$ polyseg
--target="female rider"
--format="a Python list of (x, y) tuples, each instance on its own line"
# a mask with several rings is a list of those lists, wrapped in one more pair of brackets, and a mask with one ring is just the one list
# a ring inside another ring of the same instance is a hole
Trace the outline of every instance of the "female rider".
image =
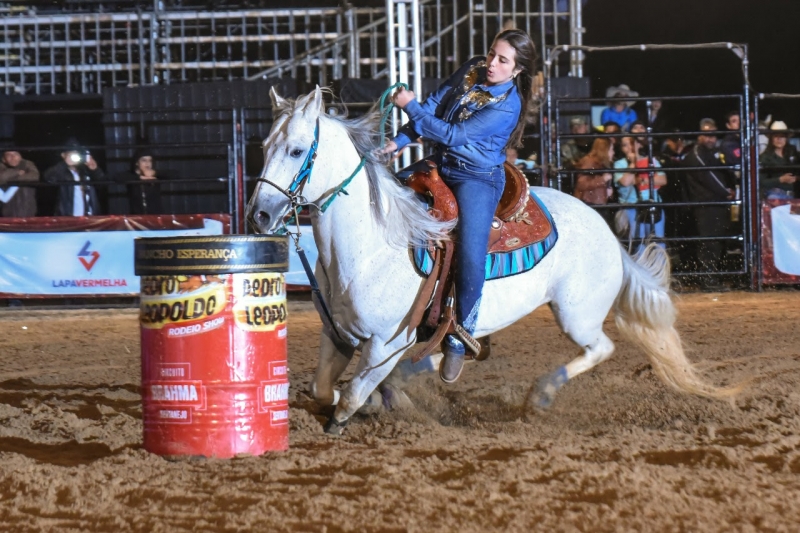
[[(486, 57), (476, 57), (466, 63), (420, 105), (412, 91), (401, 89), (393, 95), (393, 102), (405, 111), (410, 119), (383, 151), (389, 153), (401, 149), (413, 139), (422, 137), (437, 143), (433, 160), (437, 163), (440, 176), (453, 192), (459, 207), (459, 217), (456, 229), (457, 242), (455, 260), (456, 319), (471, 335), (475, 328), (484, 280), (485, 264), (491, 222), (505, 185), (504, 163), (506, 148), (520, 146), (527, 115), (532, 97), (532, 78), (536, 56), (535, 45), (524, 31), (512, 28), (497, 35)], [(448, 384), (456, 381), (460, 375), (465, 358), (465, 346), (455, 335), (445, 337), (443, 353), (444, 357), (439, 370), (441, 379)]]

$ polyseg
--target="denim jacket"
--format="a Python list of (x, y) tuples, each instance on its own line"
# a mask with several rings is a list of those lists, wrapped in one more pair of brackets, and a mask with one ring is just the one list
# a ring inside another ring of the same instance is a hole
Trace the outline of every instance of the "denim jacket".
[(505, 160), (505, 147), (519, 119), (522, 105), (521, 98), (513, 82), (509, 81), (499, 85), (485, 86), (486, 70), (484, 57), (475, 57), (463, 65), (444, 83), (421, 104), (414, 99), (405, 107), (405, 111), (411, 120), (401, 128), (394, 140), (399, 150), (420, 136), (438, 143), (437, 152), (450, 158), (459, 160), (476, 169), (485, 169), (502, 164)]

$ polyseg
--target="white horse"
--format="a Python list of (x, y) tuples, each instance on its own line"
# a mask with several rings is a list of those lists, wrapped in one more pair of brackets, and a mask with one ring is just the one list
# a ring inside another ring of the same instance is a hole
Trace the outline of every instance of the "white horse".
[[(276, 120), (264, 145), (265, 162), (259, 183), (248, 205), (248, 216), (261, 233), (277, 230), (289, 208), (289, 197), (298, 194), (317, 206), (332, 202), (325, 213), (311, 208), (314, 237), (319, 253), (316, 276), (330, 309), (335, 331), (325, 325), (321, 335), (319, 360), (311, 391), (317, 403), (337, 406), (325, 430), (337, 434), (415, 342), (416, 331), (407, 332), (411, 309), (424, 281), (410, 259), (409, 247), (429, 239), (443, 239), (451, 228), (429, 216), (409, 188), (401, 186), (375, 155), (378, 112), (356, 120), (325, 115), (320, 88), (294, 102), (271, 93)], [(559, 234), (557, 243), (536, 267), (526, 273), (485, 282), (475, 333), (476, 339), (497, 332), (548, 302), (561, 329), (583, 350), (583, 354), (545, 377), (540, 392), (543, 405), (551, 401), (562, 384), (610, 357), (615, 347), (603, 331), (603, 322), (613, 305), (618, 327), (644, 350), (659, 378), (676, 390), (714, 398), (726, 397), (738, 392), (738, 387), (720, 388), (704, 381), (685, 356), (674, 324), (676, 313), (669, 290), (669, 259), (660, 247), (650, 246), (634, 259), (627, 255), (599, 214), (576, 199), (550, 188), (532, 188), (551, 213)], [(292, 187), (315, 140), (318, 126), (318, 161), (298, 191)], [(355, 375), (340, 395), (333, 388), (357, 349), (361, 352)], [(337, 191), (358, 168), (342, 195)], [(367, 164), (359, 168), (363, 156)]]

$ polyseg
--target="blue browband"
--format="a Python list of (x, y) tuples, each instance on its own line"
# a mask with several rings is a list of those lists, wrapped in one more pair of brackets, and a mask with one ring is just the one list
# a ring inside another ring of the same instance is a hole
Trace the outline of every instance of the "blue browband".
[(299, 189), (301, 189), (305, 182), (310, 181), (310, 177), (317, 154), (317, 150), (319, 141), (319, 119), (317, 117), (314, 135), (314, 140), (300, 169), (288, 189), (289, 192), (294, 193)]

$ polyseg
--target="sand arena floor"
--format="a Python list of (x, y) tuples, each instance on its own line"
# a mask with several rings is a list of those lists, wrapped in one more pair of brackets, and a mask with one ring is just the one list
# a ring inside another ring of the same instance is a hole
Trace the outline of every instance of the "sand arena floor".
[(576, 356), (577, 350), (557, 328), (548, 310), (542, 309), (492, 339), (492, 356), (487, 362), (470, 364), (457, 385), (447, 388), (432, 377), (421, 378), (407, 389), (416, 408), (354, 418), (341, 439), (322, 434), (321, 416), (305, 395), (315, 364), (320, 320), (307, 302), (291, 302), (289, 338), (291, 441), (290, 452), (228, 460), (165, 460), (141, 449), (139, 333), (136, 311), (7, 311), (0, 314), (0, 525), (2, 531), (469, 531), (787, 531), (800, 529), (800, 291), (764, 293), (691, 294), (679, 297), (679, 327), (691, 358), (702, 363), (717, 384), (756, 377), (748, 391), (732, 404), (681, 396), (666, 389), (653, 374), (643, 355), (621, 339), (611, 321), (606, 327), (618, 348), (614, 358), (568, 384), (548, 412), (526, 411), (520, 407), (535, 378)]

